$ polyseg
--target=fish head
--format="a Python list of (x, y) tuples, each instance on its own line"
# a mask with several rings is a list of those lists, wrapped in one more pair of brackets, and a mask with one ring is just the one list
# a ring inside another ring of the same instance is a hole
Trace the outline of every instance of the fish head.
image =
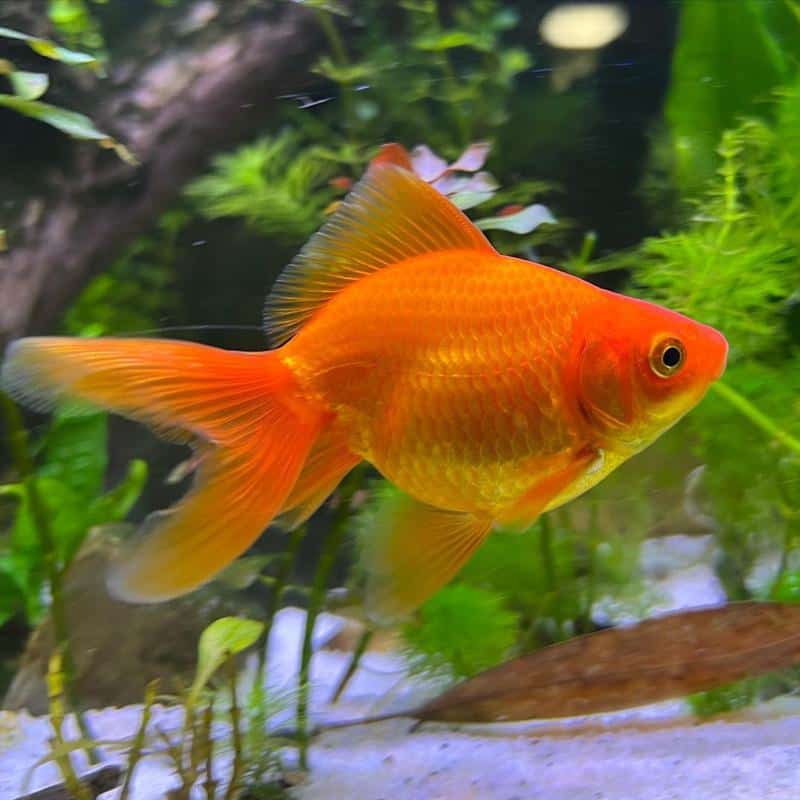
[(593, 430), (603, 447), (630, 455), (644, 448), (700, 402), (711, 384), (724, 373), (729, 345), (724, 336), (714, 328), (652, 303), (603, 291), (600, 305), (587, 312), (579, 325), (579, 355), (577, 361), (576, 392), (579, 411)]

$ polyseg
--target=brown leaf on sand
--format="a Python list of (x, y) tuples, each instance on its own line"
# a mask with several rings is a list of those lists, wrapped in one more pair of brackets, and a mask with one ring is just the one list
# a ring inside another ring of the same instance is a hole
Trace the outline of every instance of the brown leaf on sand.
[(652, 619), (631, 626), (610, 629), (579, 637), (506, 662), (458, 685), (408, 715), (421, 721), (488, 722), (564, 717), (612, 711), (703, 691), (744, 678), (800, 664), (800, 606), (775, 603), (741, 602), (721, 607), (688, 611)]

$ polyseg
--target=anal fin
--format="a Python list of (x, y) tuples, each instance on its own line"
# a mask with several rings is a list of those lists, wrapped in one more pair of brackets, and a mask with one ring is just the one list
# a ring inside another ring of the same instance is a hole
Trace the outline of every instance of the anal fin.
[(379, 498), (377, 512), (370, 529), (365, 531), (364, 564), (368, 572), (367, 604), (370, 615), (382, 621), (406, 616), (451, 580), (490, 533), (492, 519), (470, 513), (446, 510), (427, 505), (393, 489)]

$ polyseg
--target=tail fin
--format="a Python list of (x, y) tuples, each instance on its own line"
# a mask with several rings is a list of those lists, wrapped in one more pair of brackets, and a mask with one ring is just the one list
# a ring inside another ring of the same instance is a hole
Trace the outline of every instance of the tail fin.
[(9, 346), (1, 380), (12, 395), (41, 408), (67, 398), (86, 402), (149, 424), (161, 430), (182, 432), (201, 447), (202, 459), (191, 492), (169, 511), (153, 516), (146, 524), (148, 535), (120, 558), (109, 579), (115, 595), (134, 602), (158, 601), (182, 594), (203, 584), (245, 550), (259, 536), (286, 501), (324, 421), (322, 412), (310, 406), (299, 394), (293, 375), (274, 352), (256, 353), (231, 352), (188, 342), (140, 339), (25, 338)]

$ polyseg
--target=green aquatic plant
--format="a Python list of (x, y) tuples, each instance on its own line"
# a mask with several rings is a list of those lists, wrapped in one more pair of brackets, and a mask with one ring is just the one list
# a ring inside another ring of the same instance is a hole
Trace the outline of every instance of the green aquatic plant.
[(214, 159), (210, 173), (190, 183), (186, 191), (187, 198), (203, 216), (209, 219), (232, 217), (242, 218), (252, 227), (263, 234), (295, 242), (305, 240), (322, 222), (325, 208), (336, 196), (327, 181), (333, 174), (334, 165), (317, 147), (306, 145), (295, 131), (285, 130), (276, 136), (269, 136)]
[(519, 616), (506, 606), (500, 594), (459, 582), (442, 589), (422, 606), (415, 621), (404, 626), (403, 634), (407, 657), (412, 672), (458, 679), (467, 678), (501, 662), (510, 656), (518, 640)]
[(175, 313), (181, 307), (175, 284), (174, 266), (179, 248), (177, 240), (187, 218), (185, 211), (175, 210), (161, 216), (153, 233), (137, 238), (109, 268), (90, 281), (64, 314), (62, 325), (68, 335), (83, 336), (116, 335), (138, 333), (156, 328), (164, 317)]
[[(3, 409), (3, 419), (9, 441), (16, 439), (18, 443), (10, 448), (15, 457), (18, 482), (0, 486), (0, 496), (16, 505), (8, 534), (0, 540), (0, 625), (20, 613), (34, 626), (48, 608), (47, 596), (54, 602), (61, 602), (60, 593), (53, 585), (54, 580), (60, 583), (91, 528), (123, 520), (140, 494), (147, 478), (147, 465), (140, 460), (131, 461), (126, 475), (116, 487), (104, 493), (104, 476), (107, 463), (107, 416), (99, 413), (81, 416), (57, 413), (34, 445), (30, 444), (15, 406), (3, 394), (0, 398)], [(53, 609), (55, 614), (62, 615), (64, 609)]]
[[(120, 159), (130, 164), (136, 164), (136, 157), (124, 145), (105, 132), (97, 128), (92, 120), (84, 114), (45, 102), (40, 99), (50, 88), (49, 74), (21, 70), (8, 60), (0, 59), (0, 78), (6, 78), (11, 87), (12, 93), (0, 92), (0, 105), (22, 115), (49, 125), (78, 140), (94, 141), (100, 146), (114, 151)], [(99, 74), (103, 73), (102, 64), (96, 56), (68, 49), (49, 40), (0, 26), (0, 37), (24, 42), (39, 55), (72, 66), (88, 68)]]
[[(89, 742), (91, 737), (74, 690), (75, 670), (64, 592), (65, 576), (83, 541), (92, 527), (123, 519), (143, 489), (147, 473), (146, 465), (140, 461), (131, 462), (127, 475), (118, 486), (105, 494), (101, 492), (105, 461), (106, 417), (98, 414), (85, 419), (54, 417), (45, 435), (37, 444), (38, 452), (35, 456), (20, 414), (12, 400), (0, 391), (0, 413), (18, 481), (0, 487), (0, 499), (12, 498), (17, 504), (10, 530), (0, 543), (0, 627), (14, 616), (22, 616), (33, 626), (47, 610), (51, 618), (64, 695), (69, 708), (76, 716), (82, 739)], [(93, 748), (87, 744), (90, 760), (94, 760)]]
[(750, 118), (723, 134), (720, 149), (721, 166), (688, 226), (682, 231), (648, 239), (621, 261), (631, 269), (637, 290), (645, 296), (712, 324), (724, 331), (731, 344), (731, 365), (724, 380), (686, 421), (685, 430), (696, 456), (706, 464), (705, 484), (723, 548), (722, 573), (732, 598), (750, 595), (744, 581), (758, 558), (771, 548), (781, 548), (791, 523), (783, 493), (800, 475), (795, 465), (800, 451), (799, 415), (800, 369), (795, 339), (789, 323), (792, 299), (797, 289), (796, 266), (800, 253), (800, 144), (794, 125), (800, 116), (800, 87), (797, 83), (777, 93), (772, 112), (773, 122)]
[[(635, 576), (638, 563), (637, 532), (622, 527), (613, 533), (599, 526), (597, 510), (604, 502), (595, 495), (595, 501), (587, 501), (589, 512), (581, 522), (565, 510), (545, 515), (524, 533), (499, 528), (489, 536), (449, 585), (442, 589), (402, 628), (404, 644), (412, 668), (418, 672), (465, 677), (502, 660), (511, 652), (526, 652), (594, 629), (591, 612), (595, 599), (626, 584), (631, 594), (640, 591)], [(401, 492), (387, 481), (379, 481), (369, 486), (369, 499), (357, 512), (351, 525), (363, 554), (382, 504)], [(625, 515), (633, 529), (643, 529), (637, 508), (628, 502)], [(363, 566), (354, 576), (358, 582), (363, 578)]]
[(198, 645), (198, 660), (196, 673), (192, 685), (180, 698), (184, 714), (183, 725), (178, 740), (161, 733), (160, 738), (171, 760), (180, 784), (170, 794), (177, 800), (188, 800), (196, 784), (203, 785), (209, 798), (217, 797), (218, 771), (214, 766), (217, 747), (211, 732), (216, 710), (222, 703), (222, 690), (211, 687), (212, 678), (224, 667), (226, 674), (224, 684), (228, 699), (226, 715), (233, 754), (230, 779), (223, 800), (231, 800), (238, 795), (244, 771), (244, 751), (241, 708), (239, 704), (234, 656), (255, 644), (263, 634), (263, 623), (254, 620), (226, 617), (210, 624), (201, 635)]
[[(716, 172), (692, 202), (694, 212), (682, 229), (647, 239), (632, 251), (593, 263), (578, 259), (586, 273), (620, 266), (628, 270), (636, 293), (722, 329), (731, 344), (728, 372), (667, 443), (690, 451), (703, 468), (700, 495), (704, 514), (712, 522), (720, 549), (715, 567), (730, 599), (790, 599), (795, 585), (800, 547), (800, 360), (795, 315), (800, 235), (800, 83), (796, 77), (772, 93), (730, 103), (716, 146)], [(701, 716), (737, 708), (797, 687), (797, 674), (789, 673), (736, 684), (689, 698), (693, 709)], [(769, 53), (769, 58), (780, 64), (765, 87), (797, 67), (784, 50)], [(685, 13), (716, 14), (709, 5), (687, 2)], [(766, 35), (762, 20), (751, 30), (773, 49), (777, 43)], [(748, 86), (727, 80), (721, 94), (745, 91)], [(747, 14), (773, 13), (781, 3), (768, 12), (747, 3)], [(687, 169), (697, 154), (686, 151)], [(750, 116), (735, 120), (732, 109)], [(697, 192), (697, 182), (680, 188)], [(788, 25), (786, 36), (791, 40), (794, 29)], [(713, 87), (697, 87), (699, 93), (710, 91)]]
[(800, 21), (795, 0), (780, 0), (766, 4), (760, 0), (740, 0), (733, 14), (728, 4), (701, 0), (682, 0), (676, 49), (673, 57), (670, 90), (664, 107), (676, 183), (684, 194), (690, 196), (702, 190), (705, 182), (712, 177), (718, 163), (716, 150), (723, 133), (733, 128), (741, 116), (768, 111), (767, 99), (771, 90), (791, 81), (797, 65), (795, 56), (800, 40)]
[[(103, 49), (104, 43), (102, 32), (99, 23), (93, 14), (89, 3), (85, 0), (49, 0), (47, 12), (50, 20), (60, 34), (71, 46), (85, 48), (95, 52)], [(96, 5), (108, 0), (90, 0)]]
[[(722, 329), (731, 343), (734, 357), (748, 356), (781, 347), (788, 337), (785, 322), (788, 302), (796, 288), (795, 266), (800, 255), (798, 228), (800, 221), (800, 183), (792, 180), (800, 176), (800, 153), (795, 142), (782, 135), (782, 127), (773, 129), (759, 120), (750, 120), (724, 133), (719, 149), (721, 165), (702, 200), (697, 202), (694, 217), (684, 230), (649, 238), (631, 253), (611, 259), (605, 264), (630, 268), (636, 288), (643, 296)], [(788, 120), (800, 111), (800, 93), (793, 91), (779, 98), (780, 114)]]
[[(48, 751), (33, 767), (31, 772), (48, 761), (54, 761), (59, 767), (65, 788), (76, 798), (93, 797), (99, 792), (91, 792), (94, 771), (90, 776), (78, 776), (71, 757), (75, 750), (102, 747), (122, 753), (128, 761), (123, 768), (113, 765), (112, 783), (101, 791), (106, 791), (122, 783), (120, 800), (128, 799), (139, 762), (146, 757), (157, 753), (171, 760), (177, 782), (169, 797), (186, 800), (200, 787), (210, 800), (232, 800), (275, 779), (280, 767), (278, 751), (286, 742), (269, 734), (266, 727), (251, 731), (252, 716), (245, 713), (239, 699), (239, 686), (235, 658), (258, 642), (264, 631), (263, 622), (239, 617), (223, 617), (212, 622), (199, 637), (196, 675), (191, 686), (174, 695), (159, 695), (156, 682), (148, 684), (137, 729), (130, 739), (97, 740), (85, 732), (77, 739), (67, 739), (64, 731), (66, 717), (70, 709), (66, 694), (64, 666), (59, 653), (53, 655), (48, 674), (50, 719), (54, 734)], [(152, 709), (157, 701), (180, 704), (183, 712), (182, 724), (177, 734), (150, 728)], [(284, 706), (277, 701), (261, 709), (266, 719)], [(223, 770), (230, 772), (226, 781), (220, 780)], [(220, 765), (220, 756), (225, 756), (226, 768)], [(221, 730), (214, 729), (217, 724), (224, 726)]]
[[(384, 4), (370, 0), (359, 5), (359, 29), (346, 45), (338, 32), (337, 19), (326, 3), (316, 7), (320, 23), (328, 40), (330, 52), (317, 63), (316, 71), (339, 87), (343, 109), (335, 124), (346, 139), (366, 143), (395, 139), (413, 140), (424, 130), (431, 144), (450, 158), (476, 138), (487, 138), (507, 121), (516, 77), (531, 66), (531, 56), (525, 49), (505, 43), (504, 36), (519, 24), (516, 10), (495, 0), (469, 0), (449, 10), (435, 0), (405, 0), (389, 15)], [(403, 30), (405, 35), (397, 36), (396, 30)]]

